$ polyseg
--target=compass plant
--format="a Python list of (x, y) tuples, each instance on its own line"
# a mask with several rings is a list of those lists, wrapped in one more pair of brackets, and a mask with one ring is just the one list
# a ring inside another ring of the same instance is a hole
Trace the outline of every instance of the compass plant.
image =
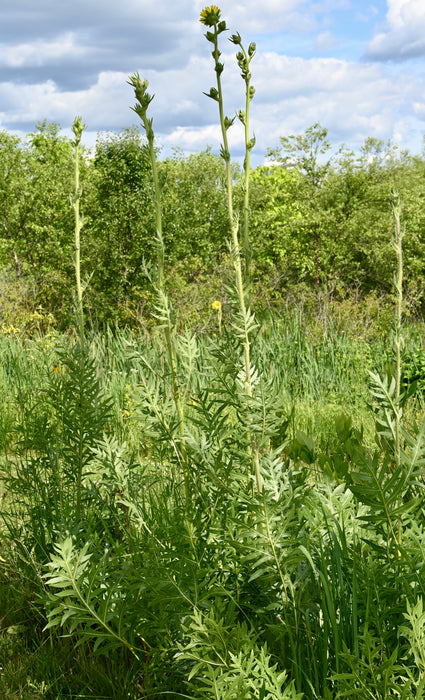
[[(218, 104), (222, 140), (220, 154), (225, 164), (227, 204), (231, 237), (230, 246), (236, 277), (236, 292), (239, 309), (238, 320), (235, 326), (236, 333), (242, 340), (244, 351), (244, 381), (245, 393), (249, 404), (252, 400), (255, 370), (251, 363), (251, 336), (256, 326), (255, 319), (249, 308), (247, 301), (246, 278), (244, 279), (241, 248), (239, 240), (239, 218), (234, 209), (231, 164), (228, 136), (228, 132), (236, 117), (230, 118), (224, 114), (223, 91), (221, 78), (225, 65), (220, 61), (219, 36), (227, 30), (226, 22), (221, 19), (221, 11), (216, 5), (203, 8), (200, 17), (200, 22), (209, 28), (205, 34), (206, 39), (213, 45), (212, 54), (216, 79), (216, 87), (211, 87), (208, 93), (203, 93)], [(238, 116), (245, 128), (245, 145), (244, 222), (245, 272), (248, 272), (249, 262), (248, 214), (249, 210), (249, 154), (255, 143), (255, 139), (249, 139), (249, 106), (255, 91), (250, 84), (250, 62), (255, 52), (255, 44), (251, 44), (247, 52), (243, 47), (240, 35), (235, 33), (230, 40), (241, 49), (236, 56), (246, 84), (246, 107), (245, 112), (240, 111)], [(249, 427), (249, 436), (252, 470), (258, 495), (262, 493), (262, 483), (257, 442), (253, 430)]]

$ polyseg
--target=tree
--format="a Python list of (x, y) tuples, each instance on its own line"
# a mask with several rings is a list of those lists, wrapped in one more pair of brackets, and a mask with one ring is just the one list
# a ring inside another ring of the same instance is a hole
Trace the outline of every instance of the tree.
[(26, 178), (23, 160), (23, 153), (21, 141), (18, 137), (13, 136), (2, 130), (0, 134), (0, 227), (1, 245), (0, 258), (2, 265), (8, 265), (11, 261), (10, 256), (13, 256), (17, 273), (20, 274), (20, 267), (16, 252), (14, 249), (13, 242), (18, 233), (20, 216), (19, 209), (20, 198), (24, 187)]
[(90, 260), (91, 281), (87, 293), (87, 299), (95, 316), (101, 321), (108, 319), (134, 321), (147, 294), (147, 282), (144, 272), (144, 260), (148, 263), (155, 258), (153, 242), (155, 234), (155, 225), (152, 198), (151, 167), (145, 143), (136, 128), (129, 128), (117, 134), (108, 134), (98, 138), (95, 155), (92, 164), (92, 180), (87, 204), (84, 213), (87, 219), (87, 255)]
[(62, 136), (58, 124), (43, 122), (36, 125), (36, 131), (28, 136), (25, 142), (21, 143), (3, 134), (0, 158), (3, 175), (0, 187), (0, 201), (5, 262), (10, 268), (14, 266), (17, 276), (32, 287), (33, 307), (41, 306), (48, 311), (55, 311), (58, 316), (65, 316), (70, 306), (73, 274), (72, 263), (72, 236), (73, 229), (72, 212), (69, 205), (70, 184), (72, 180), (72, 148), (69, 140)]
[(200, 265), (213, 270), (225, 248), (228, 232), (228, 217), (225, 196), (225, 173), (222, 159), (207, 150), (186, 156), (176, 149), (174, 156), (163, 161), (160, 168), (164, 178), (163, 199), (163, 209), (164, 229), (167, 245), (167, 254), (170, 265), (186, 260), (195, 253)]
[(321, 242), (323, 231), (323, 218), (321, 214), (320, 195), (332, 162), (331, 158), (326, 159), (320, 158), (329, 152), (331, 145), (327, 138), (328, 131), (317, 122), (306, 129), (304, 134), (286, 136), (280, 137), (280, 148), (269, 148), (265, 156), (274, 160), (279, 166), (296, 172), (301, 176), (304, 190), (303, 195), (305, 205), (303, 209), (303, 218), (298, 222), (300, 235), (303, 239), (306, 247), (312, 249), (314, 262), (315, 282), (317, 289), (321, 286), (323, 275), (321, 256)]

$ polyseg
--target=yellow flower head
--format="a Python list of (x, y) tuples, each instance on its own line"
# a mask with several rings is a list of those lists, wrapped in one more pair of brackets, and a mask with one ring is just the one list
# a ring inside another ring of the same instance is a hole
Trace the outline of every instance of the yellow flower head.
[(212, 302), (212, 309), (215, 310), (220, 310), (221, 308), (221, 302), (218, 300), (216, 300)]
[(200, 22), (207, 26), (211, 27), (216, 25), (219, 21), (221, 12), (219, 8), (214, 5), (210, 5), (212, 6), (205, 7), (201, 12), (200, 18)]
[(53, 369), (54, 372), (57, 373), (61, 372), (61, 369), (59, 365), (55, 365)]

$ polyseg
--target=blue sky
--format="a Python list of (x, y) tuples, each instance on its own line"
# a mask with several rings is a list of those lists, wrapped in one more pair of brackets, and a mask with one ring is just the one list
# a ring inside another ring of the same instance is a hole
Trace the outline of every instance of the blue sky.
[[(213, 63), (198, 15), (205, 3), (194, 0), (161, 1), (123, 0), (2, 0), (0, 12), (0, 127), (21, 136), (33, 130), (38, 120), (57, 121), (68, 135), (75, 114), (80, 114), (87, 126), (85, 141), (92, 146), (99, 131), (118, 131), (138, 122), (131, 109), (133, 98), (127, 75), (137, 71), (148, 80), (156, 98), (150, 106), (155, 131), (165, 156), (176, 146), (187, 152), (203, 149), (208, 145), (218, 151), (219, 133), (216, 104), (201, 94), (214, 84)], [(246, 45), (255, 40), (258, 49), (251, 65), (256, 94), (252, 106), (252, 127), (257, 139), (253, 164), (262, 162), (266, 148), (279, 145), (279, 136), (300, 132), (317, 121), (328, 129), (331, 142), (336, 146), (344, 142), (356, 150), (368, 136), (392, 141), (414, 153), (420, 153), (425, 126), (425, 0), (245, 0), (223, 0), (219, 5), (231, 33), (239, 30)], [(222, 44), (227, 115), (231, 116), (244, 105), (243, 84), (234, 58), (235, 48), (224, 38)], [(233, 157), (240, 157), (243, 149), (243, 130), (235, 125), (229, 132)]]

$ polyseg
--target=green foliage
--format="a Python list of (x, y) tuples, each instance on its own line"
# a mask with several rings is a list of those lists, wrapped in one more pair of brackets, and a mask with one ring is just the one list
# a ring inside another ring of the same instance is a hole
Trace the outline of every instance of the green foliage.
[(269, 700), (301, 700), (302, 694), (296, 693), (293, 682), (287, 683), (287, 673), (283, 671), (279, 672), (276, 663), (272, 665), (266, 645), (259, 646), (244, 624), (225, 624), (221, 618), (215, 619), (213, 610), (203, 616), (199, 611), (195, 611), (191, 617), (186, 632), (189, 641), (178, 655), (178, 659), (186, 660), (192, 662), (192, 668), (188, 677), (188, 685), (193, 697), (221, 700), (248, 700), (253, 697)]
[[(419, 188), (423, 163), (375, 139), (367, 139), (358, 158), (341, 148), (338, 159), (328, 157), (327, 131), (317, 123), (298, 136), (281, 137), (273, 168), (257, 168), (250, 187), (249, 155), (256, 139), (249, 138), (250, 64), (256, 45), (244, 49), (239, 33), (231, 35), (246, 88), (245, 110), (237, 114), (245, 129), (244, 177), (231, 166), (227, 132), (235, 119), (224, 116), (218, 38), (227, 28), (219, 9), (213, 5), (200, 13), (213, 54), (217, 86), (206, 94), (218, 104), (222, 139), (220, 159), (208, 152), (158, 162), (146, 83), (136, 73), (131, 80), (148, 145), (134, 129), (99, 140), (93, 160), (79, 155), (82, 119), (74, 121), (75, 142), (61, 138), (57, 125), (41, 124), (25, 144), (0, 133), (0, 212), (3, 223), (0, 256), (5, 281), (15, 274), (15, 288), (33, 289), (38, 310), (25, 309), (27, 334), (3, 322), (0, 338), (2, 548), (0, 552), (0, 616), (14, 642), (0, 635), (0, 650), (9, 654), (37, 652), (38, 667), (25, 682), (11, 681), (10, 664), (2, 662), (1, 693), (9, 680), (11, 696), (147, 698), (172, 696), (224, 700), (330, 700), (344, 697), (422, 699), (425, 687), (425, 501), (425, 422), (417, 378), (403, 359), (420, 366), (421, 338), (408, 339), (402, 316), (421, 304), (421, 284), (403, 285), (401, 203), (390, 189), (395, 238), (388, 242), (390, 186)], [(188, 323), (180, 333), (176, 309), (190, 285), (217, 292), (192, 319), (205, 328), (204, 314), (219, 311), (213, 334), (195, 333)], [(392, 329), (385, 313), (377, 331), (343, 323), (352, 313), (354, 292), (379, 314), (378, 290), (389, 290), (396, 300)], [(91, 319), (139, 322), (144, 306), (151, 311), (150, 334), (106, 330), (87, 337), (82, 293), (87, 279)], [(406, 269), (421, 272), (423, 214), (411, 196), (405, 214), (413, 233), (406, 247)], [(70, 318), (72, 247), (77, 287), (77, 334), (55, 335), (49, 308)], [(254, 310), (304, 289), (296, 310), (260, 323)], [(56, 661), (78, 664), (67, 685), (47, 668), (41, 649), (49, 643)], [(74, 246), (71, 208), (63, 209), (73, 162)], [(267, 275), (266, 292), (253, 293), (255, 276)], [(388, 280), (388, 251), (395, 251), (393, 288)], [(307, 325), (302, 303), (314, 310), (314, 322)], [(80, 199), (85, 216), (84, 237), (80, 242)], [(250, 229), (257, 260), (251, 266)], [(235, 283), (218, 274), (233, 269)], [(25, 614), (8, 610), (18, 601)], [(242, 215), (243, 246), (238, 245)]]
[[(134, 621), (125, 621), (125, 612), (132, 610), (125, 600), (129, 592), (128, 587), (107, 565), (110, 559), (107, 552), (93, 567), (90, 561), (92, 556), (88, 551), (88, 544), (76, 552), (71, 538), (67, 538), (62, 543), (55, 545), (55, 551), (48, 564), (49, 571), (44, 577), (52, 592), (46, 601), (48, 621), (45, 629), (66, 626), (71, 635), (78, 628), (83, 630), (81, 641), (93, 638), (93, 653), (102, 645), (102, 652), (105, 653), (116, 647), (127, 647), (136, 655), (143, 653), (142, 647), (138, 650), (133, 641), (137, 631), (134, 626)], [(59, 589), (59, 596), (54, 593), (55, 589)]]
[[(252, 302), (258, 310), (284, 307), (289, 297), (312, 305), (323, 297), (332, 303), (347, 304), (351, 298), (389, 297), (391, 290), (389, 276), (391, 212), (388, 207), (388, 192), (395, 185), (403, 201), (403, 218), (409, 234), (405, 242), (405, 311), (414, 315), (422, 310), (424, 265), (422, 189), (423, 157), (413, 157), (375, 139), (367, 139), (358, 157), (343, 147), (330, 153), (325, 128), (315, 123), (302, 134), (282, 137), (279, 149), (269, 149), (275, 158), (275, 164), (250, 171), (249, 233), (252, 250), (252, 279), (262, 283), (251, 288)], [(42, 122), (24, 143), (2, 131), (0, 149), (0, 270), (9, 290), (4, 292), (3, 310), (15, 326), (30, 325), (28, 316), (40, 306), (55, 316), (57, 325), (65, 326), (71, 320), (67, 308), (72, 295), (72, 215), (68, 201), (72, 161), (72, 143), (60, 134), (58, 125)], [(81, 156), (80, 163), (84, 185), (81, 205), (85, 220), (82, 279), (92, 278), (86, 296), (93, 321), (136, 325), (141, 318), (148, 324), (152, 305), (152, 292), (144, 274), (144, 263), (156, 260), (151, 244), (155, 231), (150, 167), (146, 145), (134, 127), (123, 132), (99, 137), (94, 157)], [(231, 267), (227, 254), (228, 219), (225, 194), (226, 178), (222, 159), (206, 150), (186, 157), (178, 149), (173, 156), (158, 162), (159, 182), (162, 191), (164, 240), (167, 249), (168, 277), (173, 303), (200, 328), (207, 326), (211, 300), (223, 297), (223, 282)], [(230, 164), (241, 235), (246, 226), (245, 176), (236, 165)], [(196, 291), (196, 306), (189, 303)]]
[(32, 389), (22, 387), (22, 394), (17, 396), (20, 410), (15, 427), (15, 454), (6, 460), (3, 466), (3, 483), (14, 495), (9, 512), (4, 514), (11, 535), (22, 543), (23, 556), (29, 564), (33, 565), (33, 556), (29, 553), (35, 549), (42, 560), (50, 549), (54, 532), (72, 530), (82, 517), (87, 517), (91, 495), (85, 484), (90, 470), (89, 466), (93, 456), (93, 450), (105, 430), (110, 410), (110, 401), (102, 394), (93, 360), (81, 351), (81, 347), (77, 343), (65, 353), (63, 348), (55, 353), (54, 361), (43, 368), (43, 384)]
[(87, 221), (85, 232), (84, 257), (90, 264), (91, 281), (87, 291), (87, 302), (91, 314), (100, 320), (132, 322), (143, 310), (147, 284), (143, 269), (143, 261), (152, 261), (152, 248), (151, 243), (155, 228), (151, 204), (152, 189), (149, 158), (146, 145), (142, 140), (137, 130), (133, 127), (118, 134), (109, 134), (98, 139), (94, 158), (91, 167), (93, 183), (84, 211)]
[[(207, 273), (211, 274), (226, 249), (226, 240), (228, 232), (228, 216), (225, 197), (225, 173), (222, 161), (208, 150), (187, 156), (176, 150), (174, 156), (159, 163), (165, 181), (163, 190), (164, 228), (167, 244), (167, 259), (171, 266), (180, 261), (185, 261), (185, 272), (191, 281), (196, 283), (198, 276)], [(198, 267), (193, 264), (193, 257), (196, 250), (195, 262), (199, 260)]]

